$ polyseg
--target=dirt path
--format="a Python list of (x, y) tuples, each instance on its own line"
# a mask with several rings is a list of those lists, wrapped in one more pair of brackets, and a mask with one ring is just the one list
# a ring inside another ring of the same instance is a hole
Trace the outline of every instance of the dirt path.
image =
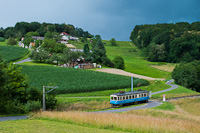
[(162, 78), (154, 78), (140, 75), (131, 73), (129, 72), (127, 72), (123, 70), (111, 68), (106, 68), (102, 69), (99, 69), (95, 71), (110, 73), (113, 74), (121, 75), (128, 76), (132, 77), (131, 76), (142, 79), (151, 80), (166, 80)]

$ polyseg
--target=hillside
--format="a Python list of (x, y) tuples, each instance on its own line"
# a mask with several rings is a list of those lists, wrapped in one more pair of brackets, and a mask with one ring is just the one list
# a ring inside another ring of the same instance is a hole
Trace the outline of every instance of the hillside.
[[(165, 71), (155, 68), (153, 68), (157, 66), (161, 63), (151, 62), (147, 61), (142, 55), (141, 51), (130, 41), (117, 41), (117, 46), (111, 46), (110, 42), (107, 40), (103, 40), (104, 45), (106, 49), (106, 53), (108, 57), (112, 60), (113, 60), (116, 55), (121, 56), (124, 58), (125, 64), (125, 71), (131, 72), (137, 74), (155, 78), (166, 78), (170, 77), (170, 72)], [(79, 42), (69, 42), (73, 44), (78, 48), (81, 49), (83, 49), (85, 43)], [(164, 65), (165, 69), (169, 68), (167, 67), (169, 66), (164, 63), (161, 65)], [(174, 66), (173, 64), (172, 66)]]

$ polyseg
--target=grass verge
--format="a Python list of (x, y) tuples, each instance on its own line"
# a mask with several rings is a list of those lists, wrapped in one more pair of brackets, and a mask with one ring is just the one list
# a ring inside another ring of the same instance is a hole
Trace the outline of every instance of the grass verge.
[(188, 96), (200, 94), (200, 93), (196, 92), (181, 86), (179, 86), (179, 87), (173, 90), (166, 92), (158, 94), (152, 95), (151, 99), (162, 99), (163, 97), (164, 94), (166, 98), (172, 98), (177, 97)]
[[(88, 97), (92, 96), (90, 97), (99, 96), (109, 96), (114, 93), (120, 92), (121, 91), (125, 91), (125, 89), (114, 89), (116, 90), (112, 90), (98, 91), (81, 93), (77, 93), (61, 94), (56, 96), (59, 97)], [(150, 83), (150, 85), (148, 86), (135, 87), (134, 90), (142, 89), (143, 90), (148, 90), (154, 92), (170, 88), (171, 86), (164, 83), (166, 82), (160, 81), (149, 81)], [(131, 88), (126, 88), (126, 91), (131, 91)]]
[(54, 132), (62, 132), (79, 133), (105, 133), (114, 133), (119, 131), (105, 130), (107, 129), (100, 129), (93, 127), (87, 127), (79, 126), (71, 124), (69, 124), (62, 122), (57, 121), (39, 120), (19, 120), (17, 121), (7, 121), (1, 122), (0, 127), (0, 132), (4, 132), (8, 133), (17, 132), (17, 133), (24, 132), (30, 133), (41, 132), (45, 133)]

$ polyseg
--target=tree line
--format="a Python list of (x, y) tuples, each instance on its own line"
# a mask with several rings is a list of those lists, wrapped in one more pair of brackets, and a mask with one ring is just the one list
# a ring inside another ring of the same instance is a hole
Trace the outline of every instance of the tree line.
[(75, 27), (74, 25), (68, 24), (62, 23), (64, 24), (55, 24), (49, 23), (29, 22), (31, 23), (25, 22), (17, 22), (14, 27), (8, 27), (4, 29), (1, 26), (0, 31), (0, 37), (3, 37), (7, 39), (13, 37), (11, 38), (16, 38), (21, 39), (21, 37), (23, 37), (29, 32), (37, 32), (35, 33), (39, 36), (43, 36), (48, 32), (59, 32), (57, 33), (65, 32), (71, 35), (72, 36), (81, 37), (90, 38), (93, 36), (87, 31), (85, 31), (81, 28)]
[(181, 62), (189, 62), (195, 60), (200, 60), (200, 22), (194, 22), (190, 24), (186, 22), (178, 22), (180, 23), (170, 24), (165, 24), (143, 25), (136, 25), (132, 32), (131, 33), (130, 39), (132, 40), (135, 45), (143, 51), (143, 55), (150, 61), (157, 62), (174, 62), (172, 63)]

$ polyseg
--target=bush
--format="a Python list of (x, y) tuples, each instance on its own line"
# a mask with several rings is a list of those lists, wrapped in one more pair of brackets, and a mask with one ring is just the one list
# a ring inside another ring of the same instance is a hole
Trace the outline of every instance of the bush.
[(5, 40), (5, 38), (1, 37), (0, 38), (0, 42), (4, 42)]
[(17, 45), (17, 41), (13, 38), (9, 38), (7, 42), (8, 45)]
[(114, 65), (108, 57), (103, 57), (103, 64), (109, 67), (114, 67)]
[(28, 101), (25, 105), (25, 112), (28, 112), (26, 113), (33, 111), (37, 111), (41, 109), (41, 101), (30, 101), (32, 100)]
[(25, 113), (25, 108), (23, 104), (21, 103), (19, 102), (21, 101), (16, 100), (12, 101), (7, 101), (7, 103), (3, 106), (5, 107), (0, 107), (4, 109), (4, 111), (0, 113), (5, 114), (21, 114)]
[(125, 68), (124, 59), (120, 56), (116, 56), (113, 61), (114, 67), (120, 69), (124, 70)]

